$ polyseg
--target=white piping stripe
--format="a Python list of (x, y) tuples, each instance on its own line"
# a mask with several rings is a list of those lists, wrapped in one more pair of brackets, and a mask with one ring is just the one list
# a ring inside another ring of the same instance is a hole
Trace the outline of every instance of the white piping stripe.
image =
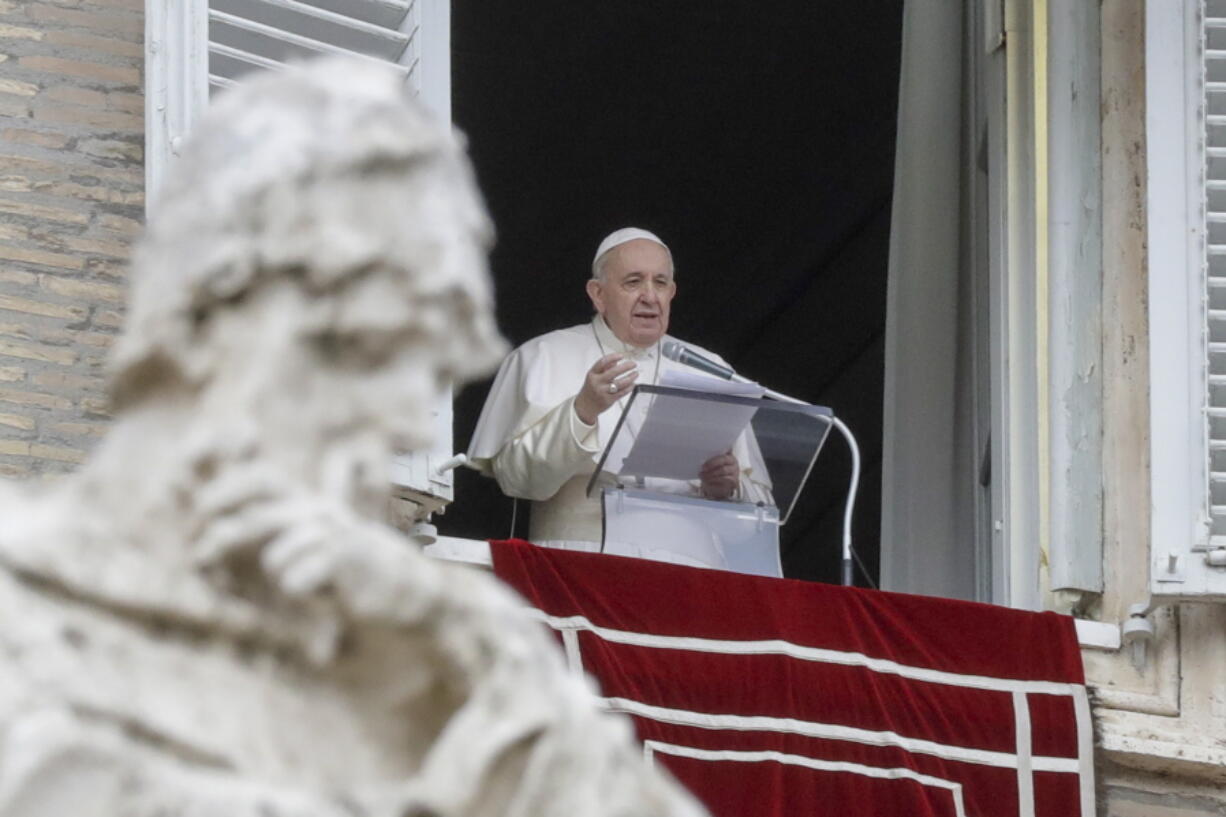
[(1014, 692), (1012, 696), (1015, 717), (1017, 765), (1018, 803), (1019, 817), (1035, 817), (1034, 801), (1034, 785), (1031, 761), (1032, 751), (1031, 720), (1028, 700), (1024, 692)]
[(802, 660), (851, 666), (859, 666), (878, 672), (926, 682), (998, 691), (1073, 695), (1077, 689), (1085, 689), (1077, 684), (1041, 681), (1023, 681), (957, 673), (905, 665), (890, 660), (873, 658), (857, 653), (802, 646), (776, 639), (752, 641), (726, 640), (647, 634), (616, 630), (595, 625), (584, 616), (557, 617), (547, 615), (536, 609), (535, 614), (557, 630), (583, 630), (591, 632), (610, 642), (642, 647), (743, 655), (783, 655)]
[[(1081, 816), (1090, 817), (1095, 813), (1092, 734), (1090, 710), (1085, 686), (1073, 683), (1009, 680), (914, 667), (883, 659), (875, 659), (861, 654), (806, 647), (779, 640), (739, 641), (642, 634), (597, 626), (584, 616), (559, 617), (546, 615), (537, 608), (530, 608), (532, 614), (563, 634), (564, 643), (569, 632), (585, 630), (609, 642), (650, 648), (744, 655), (785, 655), (796, 659), (862, 667), (874, 671), (926, 682), (1022, 694), (1031, 693), (1073, 696), (1078, 744), (1078, 758), (1029, 757), (1029, 712), (1026, 708), (1027, 753), (1030, 771), (1030, 814), (1033, 814), (1033, 771), (1075, 773), (1079, 775)], [(824, 724), (811, 724), (791, 719), (712, 715), (665, 709), (623, 699), (605, 699), (605, 705), (647, 718), (708, 728), (768, 729), (762, 725), (750, 726), (743, 724), (771, 722), (854, 733), (876, 739), (859, 741), (879, 745), (896, 745), (907, 750), (947, 757), (951, 754), (972, 753), (985, 759), (968, 761), (1018, 768), (1022, 764), (1011, 754), (975, 750), (906, 738), (891, 732), (872, 732)], [(653, 717), (647, 710), (670, 713), (671, 718)], [(857, 741), (848, 734), (830, 738)], [(651, 750), (645, 746), (645, 753), (650, 760)], [(739, 721), (742, 725), (732, 725), (731, 720)], [(925, 753), (921, 746), (934, 750)]]
[[(869, 745), (897, 747), (906, 751), (957, 761), (1003, 768), (1017, 768), (1018, 760), (1014, 754), (947, 745), (927, 740), (905, 737), (891, 731), (874, 731), (839, 725), (765, 716), (720, 715), (665, 708), (623, 698), (604, 698), (600, 701), (609, 709), (661, 722), (710, 729), (727, 729), (745, 731), (782, 732), (824, 739), (847, 741)], [(1078, 758), (1036, 757), (1031, 759), (1032, 768), (1043, 771), (1075, 773), (1080, 769)]]
[(1091, 711), (1086, 690), (1083, 688), (1076, 691), (1073, 696), (1078, 742), (1078, 752), (1080, 763), (1079, 775), (1080, 785), (1081, 817), (1092, 817), (1096, 814), (1095, 777), (1093, 761), (1093, 734), (1091, 718)]
[(582, 676), (583, 672), (583, 666), (577, 631), (573, 630), (563, 630), (561, 633), (564, 650), (566, 656), (569, 669), (575, 675)]
[(838, 761), (827, 761), (769, 750), (759, 751), (707, 750), (652, 741), (647, 741), (645, 747), (650, 761), (654, 752), (701, 760), (747, 762), (775, 761), (783, 764), (800, 766), (822, 771), (844, 772), (881, 779), (908, 779), (926, 786), (936, 787), (948, 791), (952, 796), (957, 817), (966, 817), (961, 784), (922, 774), (906, 768), (891, 768), (875, 767)]

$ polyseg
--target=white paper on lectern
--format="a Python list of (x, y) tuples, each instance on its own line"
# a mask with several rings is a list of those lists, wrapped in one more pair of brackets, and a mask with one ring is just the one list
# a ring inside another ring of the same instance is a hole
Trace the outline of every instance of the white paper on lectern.
[(728, 380), (693, 371), (675, 370), (665, 370), (659, 381), (659, 385), (668, 387), (681, 388), (705, 392), (738, 396), (761, 397), (766, 391), (760, 384)]
[[(659, 477), (682, 480), (697, 479), (701, 466), (710, 458), (730, 451), (756, 412), (757, 407), (697, 399), (687, 400), (666, 396), (655, 396), (618, 471), (619, 475)], [(660, 385), (742, 396), (761, 396), (765, 390), (755, 384), (736, 383), (703, 375), (669, 370), (660, 381)]]

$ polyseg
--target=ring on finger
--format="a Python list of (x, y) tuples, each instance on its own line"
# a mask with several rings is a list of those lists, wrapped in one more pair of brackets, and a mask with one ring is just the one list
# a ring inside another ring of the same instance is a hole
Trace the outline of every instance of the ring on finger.
[(618, 384), (615, 382), (610, 382), (608, 389), (609, 393), (612, 394), (616, 393), (618, 390)]

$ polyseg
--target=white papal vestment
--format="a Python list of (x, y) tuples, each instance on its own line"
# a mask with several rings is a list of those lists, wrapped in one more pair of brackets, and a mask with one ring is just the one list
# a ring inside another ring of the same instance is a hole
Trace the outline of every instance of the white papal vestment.
[[(533, 501), (529, 539), (538, 544), (584, 550), (598, 550), (602, 535), (600, 498), (584, 495), (603, 448), (612, 435), (628, 396), (598, 416), (596, 424), (589, 427), (578, 418), (572, 405), (589, 369), (604, 355), (618, 352), (638, 363), (638, 384), (654, 384), (666, 370), (686, 367), (659, 354), (660, 343), (643, 350), (618, 340), (599, 314), (592, 322), (554, 331), (528, 341), (509, 355), (499, 370), (477, 424), (468, 454), (475, 467), (496, 479), (505, 495)], [(742, 467), (742, 494), (752, 492), (750, 457), (740, 442), (734, 451)], [(699, 495), (697, 474), (692, 484), (678, 483), (676, 490)], [(723, 363), (722, 359), (707, 350), (690, 345), (696, 352)]]

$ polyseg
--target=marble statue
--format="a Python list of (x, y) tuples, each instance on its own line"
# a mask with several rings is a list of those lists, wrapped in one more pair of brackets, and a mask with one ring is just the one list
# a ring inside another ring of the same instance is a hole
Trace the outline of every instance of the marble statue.
[(444, 386), (489, 373), (506, 348), (494, 327), (486, 254), (493, 235), (459, 139), (405, 100), (401, 81), (374, 63), (325, 62), (252, 79), (215, 101), (159, 195), (133, 265), (127, 329), (112, 358), (113, 428), (89, 463), (72, 478), (44, 487), (0, 486), (0, 816), (401, 817), (635, 817), (700, 815), (701, 809), (676, 784), (645, 764), (627, 721), (598, 712), (586, 682), (569, 674), (553, 640), (491, 576), (431, 559), (385, 523), (390, 453), (430, 443), (430, 410)]

